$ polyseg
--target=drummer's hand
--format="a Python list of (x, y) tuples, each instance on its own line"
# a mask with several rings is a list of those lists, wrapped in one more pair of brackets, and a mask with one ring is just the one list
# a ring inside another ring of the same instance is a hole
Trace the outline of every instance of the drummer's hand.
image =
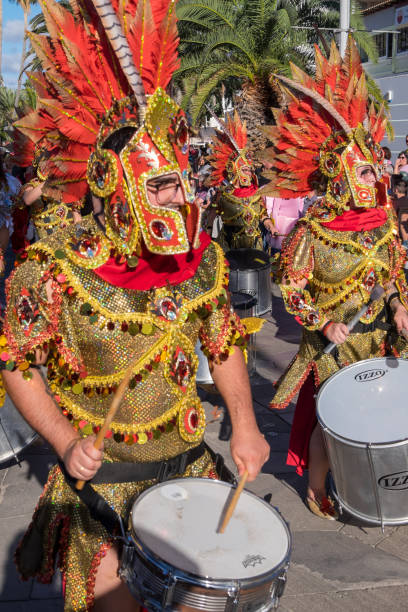
[(256, 477), (264, 464), (268, 460), (270, 453), (270, 448), (264, 437), (257, 428), (253, 428), (244, 432), (233, 432), (231, 439), (231, 455), (236, 465), (240, 477), (246, 469), (248, 472), (248, 481), (253, 481)]
[(65, 466), (69, 474), (74, 478), (82, 480), (91, 480), (101, 466), (103, 454), (103, 448), (97, 449), (93, 446), (96, 438), (95, 434), (83, 439), (77, 438), (70, 442), (62, 458)]
[(342, 323), (334, 323), (330, 325), (324, 335), (331, 342), (335, 344), (341, 344), (345, 342), (350, 333), (346, 325)]
[(392, 304), (394, 321), (399, 334), (403, 329), (408, 330), (408, 313), (404, 306), (397, 300), (393, 300)]

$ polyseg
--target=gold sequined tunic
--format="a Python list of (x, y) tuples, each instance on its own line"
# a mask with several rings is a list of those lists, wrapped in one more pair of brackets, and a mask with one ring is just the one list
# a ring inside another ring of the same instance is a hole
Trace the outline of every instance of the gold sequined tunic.
[(241, 248), (262, 248), (262, 239), (259, 225), (262, 209), (262, 200), (260, 196), (254, 195), (247, 197), (238, 197), (223, 189), (218, 202), (218, 209), (222, 217), (223, 225), (220, 236), (220, 243), (225, 250)]
[[(308, 290), (318, 317), (316, 327), (304, 328), (299, 351), (278, 384), (277, 392), (271, 404), (272, 408), (285, 408), (298, 391), (312, 370), (316, 388), (340, 368), (357, 361), (383, 355), (391, 334), (372, 323), (376, 320), (384, 324), (388, 321), (384, 297), (374, 304), (360, 320), (362, 331), (351, 333), (347, 341), (337, 347), (338, 355), (337, 362), (333, 355), (322, 355), (325, 343), (318, 329), (324, 319), (336, 322), (348, 322), (369, 299), (370, 291), (376, 283), (383, 284), (394, 280), (403, 304), (407, 306), (407, 290), (403, 273), (405, 254), (399, 242), (392, 211), (388, 210), (387, 221), (379, 227), (366, 231), (337, 231), (324, 227), (318, 217), (319, 211), (315, 206), (304, 218), (299, 221), (283, 245), (281, 256), (281, 274), (291, 282), (292, 286), (282, 284), (281, 289), (288, 311), (296, 315), (293, 298), (296, 290), (292, 287), (304, 279), (308, 279)], [(405, 341), (395, 339), (393, 354), (406, 355)]]
[[(228, 354), (233, 344), (240, 345), (245, 331), (237, 318), (229, 310), (227, 300), (227, 271), (222, 250), (213, 243), (208, 246), (193, 277), (173, 287), (169, 286), (149, 291), (137, 291), (111, 286), (92, 271), (110, 257), (110, 245), (92, 220), (84, 220), (79, 226), (72, 226), (29, 248), (27, 260), (18, 267), (9, 285), (7, 314), (4, 333), (8, 344), (3, 355), (8, 369), (19, 368), (25, 378), (31, 376), (28, 367), (35, 348), (46, 345), (50, 350), (47, 366), (49, 386), (63, 412), (82, 436), (98, 431), (111, 404), (112, 396), (130, 362), (134, 362), (133, 375), (122, 403), (105, 441), (104, 461), (144, 462), (168, 459), (198, 445), (204, 436), (205, 414), (196, 392), (195, 375), (198, 363), (193, 349), (199, 338), (207, 355), (217, 360)], [(55, 549), (59, 550), (59, 560), (66, 582), (66, 611), (88, 610), (92, 606), (94, 577), (101, 556), (108, 543), (108, 534), (100, 524), (92, 520), (87, 509), (66, 484), (59, 468), (54, 467), (34, 516), (34, 526), (29, 529), (17, 554), (18, 567), (24, 577), (35, 576), (44, 581), (49, 580), (53, 572)], [(122, 516), (132, 498), (153, 482), (94, 486)], [(211, 475), (213, 466), (207, 454), (187, 468), (186, 475)], [(52, 304), (47, 297), (46, 288), (52, 292)]]

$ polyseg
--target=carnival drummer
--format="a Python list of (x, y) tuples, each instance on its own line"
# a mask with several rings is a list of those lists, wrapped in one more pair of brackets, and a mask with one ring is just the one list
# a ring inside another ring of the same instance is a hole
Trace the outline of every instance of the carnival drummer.
[[(407, 293), (403, 271), (405, 258), (380, 172), (383, 154), (380, 144), (384, 134), (386, 122), (383, 109), (377, 114), (369, 102), (361, 63), (355, 43), (350, 39), (343, 62), (334, 43), (328, 60), (316, 49), (316, 63), (320, 72), (315, 81), (296, 67), (293, 80), (281, 78), (290, 90), (289, 107), (277, 113), (277, 125), (267, 131), (275, 146), (268, 152), (269, 160), (274, 163), (275, 170), (266, 174), (271, 182), (262, 190), (267, 194), (289, 197), (306, 195), (312, 181), (323, 175), (328, 179), (326, 196), (311, 208), (297, 224), (283, 244), (280, 266), (282, 295), (287, 309), (304, 328), (299, 352), (280, 381), (271, 408), (285, 408), (299, 391), (289, 448), (288, 463), (295, 466), (299, 474), (309, 467), (307, 503), (311, 511), (324, 518), (333, 519), (338, 515), (325, 489), (328, 462), (320, 427), (316, 424), (315, 390), (339, 368), (360, 360), (389, 354), (406, 356), (406, 342), (398, 333), (408, 328)], [(385, 289), (385, 296), (373, 303), (350, 333), (347, 324), (369, 299), (371, 290), (377, 283)], [(333, 355), (322, 354), (328, 341), (337, 345)]]
[[(94, 215), (32, 245), (10, 281), (1, 358), (7, 390), (26, 419), (54, 448), (61, 462), (52, 469), (30, 526), (15, 556), (23, 578), (35, 577), (44, 583), (52, 579), (56, 556), (63, 575), (66, 612), (119, 610), (125, 612), (139, 608), (118, 576), (118, 552), (108, 525), (112, 511), (124, 518), (135, 496), (167, 475), (217, 477), (211, 455), (202, 444), (206, 416), (196, 393), (195, 374), (197, 363), (194, 348), (198, 339), (210, 361), (214, 380), (226, 402), (233, 425), (231, 452), (240, 474), (247, 470), (252, 481), (268, 457), (269, 447), (257, 427), (251, 403), (249, 384), (242, 352), (246, 332), (238, 318), (230, 311), (226, 289), (228, 272), (222, 250), (200, 229), (200, 214), (188, 182), (188, 128), (184, 114), (164, 91), (177, 64), (177, 36), (174, 2), (149, 2), (157, 29), (136, 37), (131, 34), (147, 26), (140, 11), (134, 17), (130, 4), (121, 10), (121, 20), (135, 21), (125, 35), (113, 8), (104, 2), (102, 18), (86, 3), (74, 14), (49, 0), (43, 13), (51, 37), (35, 36), (35, 45), (46, 71), (37, 78), (42, 101), (32, 115), (19, 121), (17, 126), (33, 139), (52, 142), (47, 178), (41, 191), (68, 204), (81, 200), (90, 188), (94, 196)], [(131, 365), (131, 375), (122, 402), (99, 451), (94, 446), (95, 434), (103, 424), (114, 394)], [(78, 496), (75, 486), (76, 478), (94, 482), (84, 490), (93, 512)], [(125, 69), (115, 55), (118, 46), (128, 54)], [(50, 393), (36, 366), (45, 363)], [(160, 45), (163, 27), (168, 35), (169, 46)], [(86, 40), (86, 53), (77, 54)], [(141, 79), (134, 65), (142, 67)], [(149, 39), (148, 48), (139, 42)], [(81, 65), (77, 71), (73, 56)]]

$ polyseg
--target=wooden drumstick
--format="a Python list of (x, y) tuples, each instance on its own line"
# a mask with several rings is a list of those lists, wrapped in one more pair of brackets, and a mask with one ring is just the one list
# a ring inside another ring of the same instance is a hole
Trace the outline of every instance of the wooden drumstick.
[[(101, 447), (105, 436), (112, 421), (120, 405), (127, 388), (129, 382), (132, 376), (135, 364), (134, 362), (129, 366), (125, 373), (124, 377), (118, 387), (115, 393), (110, 407), (103, 424), (97, 435), (93, 446), (97, 449)], [(77, 490), (82, 490), (85, 484), (85, 480), (77, 480), (76, 485), (75, 484)]]
[(221, 525), (219, 529), (218, 528), (218, 533), (224, 533), (225, 529), (227, 526), (230, 520), (238, 501), (240, 495), (244, 487), (248, 477), (248, 471), (246, 470), (242, 475), (238, 485), (230, 502), (227, 508)]

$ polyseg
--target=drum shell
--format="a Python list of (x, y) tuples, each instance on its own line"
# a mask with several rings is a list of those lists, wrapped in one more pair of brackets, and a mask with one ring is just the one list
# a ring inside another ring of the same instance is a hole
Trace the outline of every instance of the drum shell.
[[(229, 292), (247, 293), (257, 299), (257, 304), (254, 308), (254, 315), (259, 316), (271, 311), (272, 305), (271, 265), (267, 257), (263, 251), (258, 251), (254, 249), (238, 249), (230, 251), (226, 254), (227, 260), (230, 255), (232, 259), (235, 253), (239, 258), (240, 262), (237, 266), (231, 258), (230, 264), (231, 264), (229, 275)], [(255, 257), (265, 261), (264, 265), (252, 267), (250, 260)], [(248, 264), (243, 264), (246, 254), (248, 254)]]
[[(282, 547), (278, 548), (280, 552), (275, 564), (262, 572), (237, 578), (214, 578), (208, 575), (201, 576), (196, 572), (191, 574), (189, 566), (182, 569), (166, 561), (161, 548), (155, 541), (160, 538), (159, 531), (153, 542), (157, 552), (149, 548), (133, 526), (132, 513), (138, 513), (138, 500), (149, 495), (149, 491), (154, 489), (158, 490), (171, 482), (158, 485), (142, 493), (133, 506), (129, 521), (129, 535), (134, 545), (125, 549), (121, 572), (135, 598), (151, 612), (178, 610), (178, 605), (183, 605), (183, 609), (194, 611), (199, 610), (210, 612), (267, 612), (276, 608), (284, 590), (291, 551), (291, 536), (288, 526), (281, 516), (279, 511), (248, 491), (243, 493), (249, 501), (252, 497), (260, 505), (268, 508), (267, 512), (274, 515), (273, 523), (281, 525), (276, 533), (280, 533)], [(183, 486), (190, 481), (194, 481), (194, 487), (215, 487), (226, 493), (232, 486), (218, 480), (199, 479), (188, 479), (172, 480), (171, 485), (178, 482)], [(169, 528), (174, 535), (179, 532), (173, 522), (173, 532), (166, 522), (165, 531)], [(220, 545), (220, 555), (224, 548)], [(200, 559), (206, 558), (197, 553)]]
[(390, 444), (360, 444), (343, 439), (323, 426), (323, 431), (333, 478), (336, 486), (336, 494), (341, 505), (354, 516), (371, 523), (395, 525), (408, 523), (408, 477), (406, 488), (391, 487), (385, 489), (384, 484), (392, 485), (395, 479), (402, 484), (408, 475), (408, 441)]
[(370, 523), (385, 525), (395, 525), (408, 523), (408, 414), (405, 409), (405, 381), (408, 376), (408, 360), (391, 357), (377, 357), (356, 362), (340, 370), (324, 382), (317, 395), (317, 417), (323, 431), (333, 478), (336, 486), (335, 494), (341, 506), (354, 516)]
[[(183, 605), (183, 610), (214, 612), (268, 612), (278, 607), (279, 599), (283, 593), (286, 582), (286, 574), (290, 559), (286, 560), (273, 576), (269, 575), (261, 580), (244, 586), (240, 581), (221, 584), (210, 581), (201, 580), (201, 584), (197, 584), (197, 579), (177, 571), (156, 558), (149, 558), (147, 551), (143, 551), (137, 546), (133, 550), (132, 568), (133, 576), (128, 577), (128, 585), (135, 599), (140, 602), (151, 612), (175, 611), (174, 605)], [(170, 605), (164, 607), (160, 596), (169, 589)], [(169, 576), (176, 579), (173, 589), (169, 584)], [(232, 595), (235, 587), (237, 591), (237, 597), (235, 603)]]

